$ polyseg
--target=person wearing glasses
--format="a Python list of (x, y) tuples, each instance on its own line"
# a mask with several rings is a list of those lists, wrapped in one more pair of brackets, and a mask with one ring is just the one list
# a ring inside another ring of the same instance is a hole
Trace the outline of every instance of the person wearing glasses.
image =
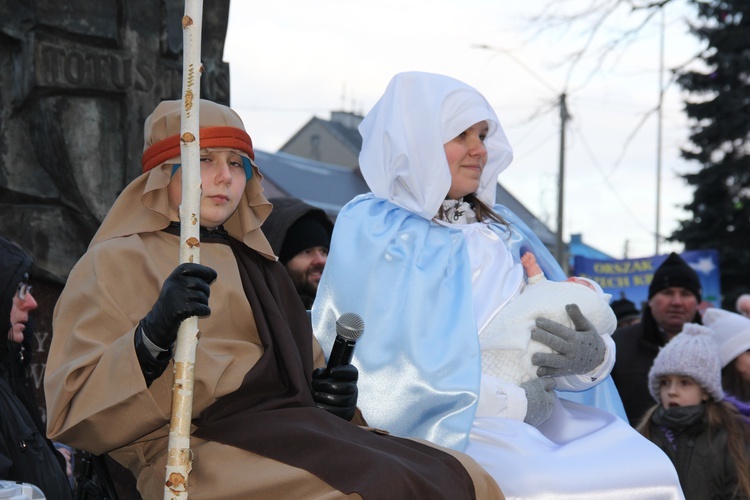
[(68, 457), (63, 455), (46, 436), (45, 430), (31, 385), (25, 383), (27, 362), (30, 355), (23, 345), (30, 313), (38, 307), (29, 284), (29, 275), (32, 265), (32, 259), (18, 244), (0, 236), (0, 316), (7, 321), (6, 336), (0, 344), (0, 481), (11, 481), (31, 484), (38, 487), (48, 499), (72, 499), (72, 493), (66, 472)]

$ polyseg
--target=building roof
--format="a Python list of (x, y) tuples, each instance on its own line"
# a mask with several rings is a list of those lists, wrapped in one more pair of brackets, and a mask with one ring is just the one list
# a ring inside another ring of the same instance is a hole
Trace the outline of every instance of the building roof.
[(498, 183), (496, 194), (496, 202), (507, 207), (523, 221), (527, 224), (532, 231), (545, 245), (548, 249), (553, 249), (556, 243), (556, 234), (551, 230), (540, 220), (533, 214), (516, 198), (501, 185)]
[(329, 120), (313, 117), (294, 134), (286, 142), (279, 150), (283, 152), (289, 148), (313, 126), (320, 126), (333, 136), (339, 143), (348, 149), (357, 157), (362, 146), (362, 138), (358, 130), (357, 125), (361, 122), (362, 117), (353, 113), (341, 112), (331, 112), (331, 120)]
[(602, 259), (604, 260), (613, 259), (613, 257), (595, 248), (588, 245), (583, 242), (583, 236), (580, 234), (571, 234), (569, 246), (569, 254), (570, 262), (569, 260), (570, 269), (574, 269), (574, 261), (576, 256), (580, 256), (592, 259)]
[(280, 193), (287, 196), (298, 198), (309, 204), (322, 209), (334, 218), (343, 206), (355, 196), (368, 192), (369, 188), (358, 170), (308, 159), (280, 152), (272, 153), (255, 150), (255, 159), (264, 177), (262, 183), (265, 189), (276, 196)]
[(318, 120), (335, 136), (340, 138), (341, 142), (345, 144), (349, 147), (358, 155), (361, 149), (363, 140), (357, 128), (353, 128), (343, 123), (336, 121), (321, 120), (316, 118), (314, 119)]
[(588, 245), (583, 242), (583, 236), (580, 234), (571, 234), (570, 245), (571, 253), (585, 257), (595, 259), (612, 259), (613, 257), (595, 248)]

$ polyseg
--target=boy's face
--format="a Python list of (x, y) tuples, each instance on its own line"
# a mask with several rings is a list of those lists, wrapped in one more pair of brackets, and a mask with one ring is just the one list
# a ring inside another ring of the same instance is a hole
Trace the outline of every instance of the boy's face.
[(708, 394), (692, 377), (681, 375), (665, 375), (660, 378), (660, 393), (662, 404), (665, 409), (678, 406), (691, 406), (700, 404), (709, 398)]
[[(200, 224), (210, 229), (215, 228), (224, 223), (234, 213), (240, 202), (246, 183), (246, 176), (243, 162), (241, 156), (230, 151), (212, 151), (201, 155), (201, 181)], [(182, 167), (173, 176), (168, 187), (170, 211), (170, 219), (175, 221), (179, 220), (179, 208), (182, 197)]]

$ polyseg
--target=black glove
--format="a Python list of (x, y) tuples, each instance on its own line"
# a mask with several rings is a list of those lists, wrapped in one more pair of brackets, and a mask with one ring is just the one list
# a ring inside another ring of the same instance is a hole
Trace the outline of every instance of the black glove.
[(138, 361), (147, 386), (150, 386), (152, 382), (161, 376), (168, 366), (171, 358), (171, 351), (165, 351), (155, 356), (144, 342), (144, 337), (140, 324), (135, 333), (135, 349)]
[(150, 312), (141, 320), (140, 325), (144, 335), (154, 344), (162, 349), (171, 350), (177, 336), (178, 329), (182, 321), (192, 316), (207, 316), (211, 313), (208, 303), (210, 292), (209, 284), (215, 280), (217, 275), (213, 269), (199, 264), (191, 263), (184, 263), (177, 266), (164, 283), (159, 296)]
[(357, 384), (358, 376), (358, 369), (353, 365), (347, 364), (334, 367), (328, 374), (324, 368), (315, 369), (312, 374), (312, 384), (313, 398), (317, 406), (348, 421), (352, 419), (355, 415), (358, 392)]
[(575, 330), (545, 318), (536, 318), (536, 328), (532, 329), (531, 338), (552, 348), (557, 353), (535, 353), (532, 357), (532, 364), (539, 366), (537, 372), (538, 376), (557, 376), (569, 374), (584, 374), (593, 370), (603, 362), (606, 351), (606, 345), (591, 322), (584, 316), (576, 304), (570, 304), (566, 306), (566, 311), (575, 326)]
[(530, 379), (519, 386), (525, 390), (527, 402), (527, 413), (523, 421), (533, 426), (537, 427), (549, 419), (554, 408), (556, 396), (553, 390), (556, 385), (556, 381), (550, 377)]

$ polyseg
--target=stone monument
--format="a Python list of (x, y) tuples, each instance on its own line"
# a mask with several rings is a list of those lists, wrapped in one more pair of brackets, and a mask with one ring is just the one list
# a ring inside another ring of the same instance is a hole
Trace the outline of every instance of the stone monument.
[[(143, 145), (143, 122), (161, 100), (181, 98), (184, 0), (78, 0), (64, 3), (56, 0), (0, 0), (0, 233), (24, 247), (35, 259), (32, 282), (38, 305), (34, 335), (32, 371), (39, 395), (51, 334), (51, 318), (55, 304), (72, 266), (77, 262), (120, 191), (142, 171), (140, 161)], [(222, 61), (229, 11), (229, 0), (205, 0), (203, 17), (201, 97), (229, 105), (229, 66)], [(179, 262), (179, 252), (175, 249), (175, 263)]]

